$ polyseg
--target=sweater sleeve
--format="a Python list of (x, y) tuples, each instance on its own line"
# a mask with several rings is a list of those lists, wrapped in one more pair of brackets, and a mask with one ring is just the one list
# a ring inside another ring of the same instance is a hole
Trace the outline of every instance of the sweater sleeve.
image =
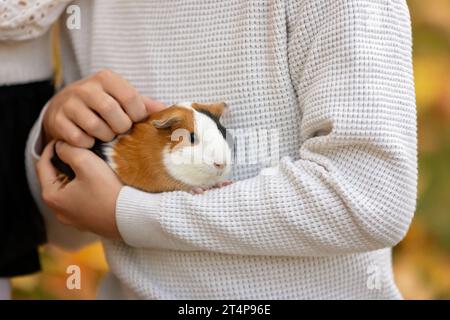
[(1, 17), (0, 22), (0, 41), (8, 40), (19, 41), (33, 39), (43, 35), (58, 18), (66, 6), (71, 0), (36, 0), (16, 1), (9, 0), (5, 1), (0, 1), (0, 13)]

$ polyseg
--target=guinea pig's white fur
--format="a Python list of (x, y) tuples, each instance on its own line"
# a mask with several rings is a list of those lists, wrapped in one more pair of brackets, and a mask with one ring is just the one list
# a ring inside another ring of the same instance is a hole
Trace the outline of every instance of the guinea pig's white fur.
[(113, 140), (109, 142), (104, 143), (102, 146), (102, 151), (105, 158), (106, 163), (115, 171), (117, 170), (117, 167), (114, 161), (113, 160), (115, 153), (114, 146), (117, 140), (119, 139), (120, 135)]
[[(168, 173), (175, 179), (191, 186), (206, 187), (210, 187), (225, 180), (230, 171), (231, 165), (231, 151), (226, 139), (219, 130), (214, 120), (204, 114), (193, 109), (189, 102), (175, 104), (178, 106), (189, 108), (193, 112), (196, 141), (193, 146), (189, 143), (180, 143), (175, 147), (171, 149), (167, 145), (164, 150), (163, 162)], [(180, 136), (184, 136), (183, 141), (190, 141), (190, 133), (185, 130), (177, 130), (172, 133), (172, 139), (177, 141)]]

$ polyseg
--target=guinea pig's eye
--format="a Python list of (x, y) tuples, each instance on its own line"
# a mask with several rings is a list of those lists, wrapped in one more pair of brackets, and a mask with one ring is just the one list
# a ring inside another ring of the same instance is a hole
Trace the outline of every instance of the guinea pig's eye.
[(197, 135), (193, 132), (191, 132), (190, 135), (190, 140), (191, 144), (195, 144), (198, 140)]

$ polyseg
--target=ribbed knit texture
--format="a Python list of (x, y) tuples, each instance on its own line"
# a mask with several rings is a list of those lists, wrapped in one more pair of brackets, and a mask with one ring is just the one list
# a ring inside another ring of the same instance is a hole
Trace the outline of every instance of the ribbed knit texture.
[[(256, 149), (246, 151), (253, 163), (239, 163), (233, 167), (233, 185), (197, 196), (182, 192), (147, 194), (128, 187), (123, 188), (117, 203), (117, 220), (124, 242), (105, 242), (106, 253), (113, 274), (104, 288), (113, 287), (114, 278), (131, 297), (164, 299), (171, 298), (278, 298), (387, 299), (400, 297), (393, 280), (390, 249), (404, 237), (414, 213), (417, 183), (415, 98), (412, 73), (410, 21), (406, 3), (402, 0), (366, 1), (362, 0), (208, 1), (97, 1), (79, 3), (83, 17), (82, 30), (69, 32), (64, 37), (66, 81), (70, 82), (104, 68), (110, 68), (124, 76), (142, 93), (170, 104), (179, 101), (226, 101), (231, 109), (222, 121), (229, 129), (246, 133), (254, 142), (249, 145), (254, 148), (263, 144), (259, 132), (275, 129), (281, 160), (271, 170), (260, 170), (275, 163), (258, 161)], [(38, 188), (32, 167), (39, 151), (40, 122), (29, 136), (28, 165), (31, 184), (38, 196)], [(54, 230), (65, 230), (62, 226), (49, 224), (50, 239)], [(106, 289), (100, 297), (107, 297)]]

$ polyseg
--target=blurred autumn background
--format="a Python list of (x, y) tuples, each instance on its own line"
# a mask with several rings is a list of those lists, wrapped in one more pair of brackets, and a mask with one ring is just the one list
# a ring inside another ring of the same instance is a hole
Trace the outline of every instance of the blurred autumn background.
[[(420, 174), (418, 204), (415, 218), (406, 239), (394, 249), (394, 264), (396, 281), (406, 299), (450, 299), (450, 0), (409, 0), (409, 4), (413, 25), (414, 51), (414, 62), (418, 115), (419, 151), (419, 170)], [(43, 249), (41, 254), (44, 271), (36, 275), (13, 279), (14, 292), (13, 297), (21, 299), (93, 299), (98, 284), (107, 267), (100, 244), (95, 244), (75, 253), (70, 254), (50, 246)], [(81, 266), (82, 282), (81, 290), (66, 290), (66, 267), (73, 264)]]

